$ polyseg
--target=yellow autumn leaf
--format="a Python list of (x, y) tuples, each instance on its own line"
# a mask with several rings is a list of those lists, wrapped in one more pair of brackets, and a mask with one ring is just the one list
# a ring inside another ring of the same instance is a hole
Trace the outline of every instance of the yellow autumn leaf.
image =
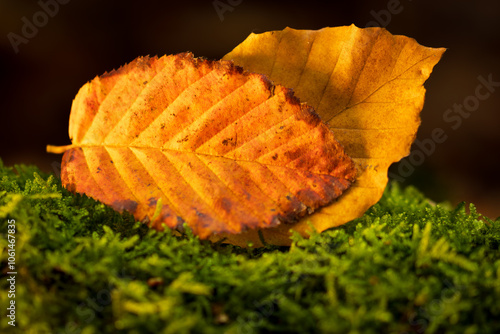
[[(291, 228), (304, 236), (308, 235), (308, 221), (320, 232), (332, 227), (339, 226), (360, 216), (381, 198), (388, 180), (387, 174), (389, 166), (409, 154), (410, 147), (415, 138), (420, 121), (419, 114), (423, 106), (425, 91), (423, 84), (446, 49), (423, 47), (410, 37), (393, 35), (383, 28), (360, 28), (352, 26), (325, 28), (316, 31), (287, 29), (251, 35), (223, 58), (250, 71), (267, 75), (273, 82), (293, 89), (298, 98), (312, 107), (328, 125), (347, 153), (355, 162), (358, 174), (356, 182), (337, 201), (294, 224)], [(261, 230), (267, 243), (282, 245), (290, 245), (290, 224)], [(223, 235), (232, 243), (244, 246), (251, 240), (256, 246), (261, 244), (257, 231), (251, 231), (238, 235)]]

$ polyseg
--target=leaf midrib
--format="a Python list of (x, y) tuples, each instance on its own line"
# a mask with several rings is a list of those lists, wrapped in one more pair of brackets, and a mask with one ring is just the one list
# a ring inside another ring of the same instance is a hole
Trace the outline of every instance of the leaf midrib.
[[(94, 148), (98, 147), (105, 148), (112, 148), (129, 149), (133, 148), (138, 149), (150, 149), (160, 151), (165, 151), (188, 154), (192, 154), (201, 156), (218, 158), (225, 159), (236, 162), (253, 163), (263, 166), (281, 167), (289, 170), (304, 171), (308, 171), (315, 175), (334, 176), (327, 173), (321, 173), (313, 171), (307, 168), (295, 168), (284, 165), (264, 163), (259, 162), (255, 160), (234, 159), (219, 155), (216, 155), (198, 152), (177, 150), (176, 149), (160, 148), (148, 146), (121, 145), (92, 145), (86, 144), (84, 145), (75, 145), (71, 148)], [(292, 159), (289, 163), (293, 161)]]

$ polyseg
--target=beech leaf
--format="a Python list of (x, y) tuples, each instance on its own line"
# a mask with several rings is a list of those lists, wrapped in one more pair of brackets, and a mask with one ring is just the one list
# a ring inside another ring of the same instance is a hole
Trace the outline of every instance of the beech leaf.
[[(360, 216), (380, 199), (388, 181), (387, 173), (390, 165), (408, 155), (420, 122), (419, 114), (423, 106), (425, 91), (423, 84), (446, 49), (423, 47), (410, 37), (393, 35), (383, 28), (359, 28), (352, 25), (318, 30), (298, 30), (287, 28), (282, 31), (273, 31), (251, 35), (223, 58), (254, 72), (265, 74), (274, 82), (293, 89), (298, 98), (312, 107), (328, 125), (355, 163), (358, 175), (356, 183), (338, 200), (293, 225), (292, 229), (307, 237), (310, 223), (318, 231), (341, 225)], [(281, 225), (276, 228), (262, 230), (262, 235), (269, 244), (290, 245), (290, 226)], [(229, 242), (244, 246), (249, 241), (261, 246), (260, 237), (255, 230), (235, 236), (226, 236)]]
[(188, 53), (157, 58), (140, 57), (119, 69), (96, 78), (82, 87), (73, 100), (68, 131), (73, 144), (62, 147), (48, 146), (47, 151), (57, 153), (63, 152), (61, 175), (63, 185), (71, 191), (86, 194), (120, 211), (129, 211), (138, 219), (157, 229), (167, 226), (174, 229), (182, 229), (184, 222), (202, 239), (216, 233), (239, 233), (249, 228), (264, 228), (292, 222), (339, 197), (354, 180), (356, 172), (352, 161), (334, 138), (333, 134), (309, 105), (299, 103), (290, 89), (272, 83), (263, 75), (245, 71), (228, 61), (211, 61), (195, 58)]

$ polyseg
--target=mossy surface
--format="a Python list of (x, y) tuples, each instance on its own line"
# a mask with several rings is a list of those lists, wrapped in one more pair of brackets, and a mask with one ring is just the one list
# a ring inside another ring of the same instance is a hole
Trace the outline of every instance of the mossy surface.
[[(473, 205), (461, 204), (454, 209), (444, 204), (434, 204), (412, 187), (404, 189), (394, 183), (389, 185), (382, 199), (362, 217), (343, 226), (320, 234), (313, 232), (308, 240), (295, 235), (292, 247), (241, 248), (199, 240), (188, 232), (179, 237), (167, 232), (152, 231), (126, 214), (121, 215), (86, 196), (74, 195), (63, 189), (58, 179), (42, 173), (35, 167), (18, 166), (8, 169), (0, 163), (0, 236), (2, 273), (0, 282), (2, 315), (0, 333), (13, 333), (280, 333), (500, 333), (500, 220), (493, 221), (478, 214)], [(16, 323), (16, 327), (9, 326), (6, 311), (9, 301), (7, 224), (13, 218), (16, 222)]]

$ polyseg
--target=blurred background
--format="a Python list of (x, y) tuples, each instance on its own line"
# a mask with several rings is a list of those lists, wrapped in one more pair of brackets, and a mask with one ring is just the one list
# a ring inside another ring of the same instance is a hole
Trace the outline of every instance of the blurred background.
[[(415, 185), (434, 201), (449, 201), (454, 205), (462, 201), (474, 203), (480, 212), (493, 219), (500, 217), (500, 178), (499, 174), (500, 150), (500, 84), (491, 87), (491, 94), (482, 100), (476, 98), (476, 89), (481, 83), (480, 78), (500, 83), (500, 2), (459, 0), (447, 1), (408, 0), (334, 1), (274, 1), (220, 0), (172, 2), (156, 1), (41, 0), (37, 1), (0, 0), (0, 157), (6, 165), (35, 164), (45, 171), (53, 173), (62, 156), (44, 153), (46, 144), (64, 145), (70, 143), (67, 130), (72, 100), (80, 87), (95, 76), (119, 67), (141, 55), (160, 55), (191, 51), (197, 56), (218, 59), (231, 50), (250, 34), (282, 29), (287, 26), (298, 29), (319, 29), (324, 27), (355, 24), (359, 27), (374, 25), (385, 27), (392, 33), (411, 36), (424, 46), (449, 48), (426, 83), (427, 93), (417, 140), (430, 139), (433, 129), (442, 128), (447, 139), (428, 154), (414, 144), (412, 155), (390, 169), (391, 175), (405, 185)], [(459, 117), (457, 113), (448, 114), (446, 110), (465, 103), (469, 110)]]

